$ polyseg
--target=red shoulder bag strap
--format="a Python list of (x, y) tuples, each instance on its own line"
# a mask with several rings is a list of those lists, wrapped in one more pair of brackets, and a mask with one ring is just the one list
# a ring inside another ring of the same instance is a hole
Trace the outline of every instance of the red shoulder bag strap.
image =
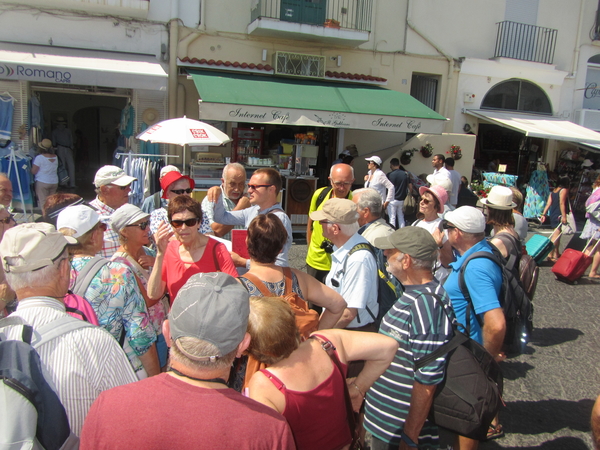
[(260, 291), (263, 295), (263, 296), (270, 297), (275, 296), (258, 277), (250, 273), (247, 273), (242, 276), (247, 279), (255, 285)]

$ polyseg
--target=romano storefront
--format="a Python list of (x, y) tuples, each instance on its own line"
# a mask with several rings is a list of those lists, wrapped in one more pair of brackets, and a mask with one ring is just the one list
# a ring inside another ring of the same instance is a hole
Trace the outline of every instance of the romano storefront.
[[(154, 56), (53, 47), (3, 43), (0, 53), (0, 95), (9, 99), (13, 106), (10, 139), (24, 153), (44, 138), (51, 138), (53, 130), (62, 122), (71, 132), (76, 171), (77, 184), (89, 185), (97, 168), (112, 161), (115, 150), (120, 144), (125, 149), (137, 150), (138, 146), (132, 136), (149, 124), (166, 118), (167, 72)], [(124, 110), (133, 115), (127, 127), (119, 129)]]

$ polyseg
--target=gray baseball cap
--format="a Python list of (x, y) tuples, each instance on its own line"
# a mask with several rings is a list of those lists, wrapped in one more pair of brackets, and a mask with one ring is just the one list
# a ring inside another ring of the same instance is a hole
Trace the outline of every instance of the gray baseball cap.
[(111, 226), (113, 230), (118, 234), (122, 229), (129, 225), (133, 224), (138, 221), (146, 218), (150, 217), (150, 214), (146, 213), (136, 206), (128, 203), (118, 208), (111, 216)]
[[(179, 291), (174, 301), (168, 317), (170, 328), (171, 338), (180, 351), (187, 357), (195, 361), (213, 361), (235, 350), (243, 339), (247, 329), (249, 313), (249, 293), (236, 279), (226, 273), (200, 273), (192, 276)], [(183, 337), (190, 337), (209, 342), (219, 349), (218, 354), (214, 355), (193, 355), (186, 351), (177, 341)]]
[(417, 259), (431, 261), (437, 258), (438, 245), (429, 231), (419, 227), (410, 226), (399, 229), (387, 236), (379, 237), (374, 240), (374, 246), (384, 250), (394, 248)]

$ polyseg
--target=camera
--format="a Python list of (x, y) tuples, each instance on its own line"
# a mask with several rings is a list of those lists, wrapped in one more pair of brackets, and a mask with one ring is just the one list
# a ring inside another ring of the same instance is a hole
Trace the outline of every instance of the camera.
[(320, 248), (324, 250), (327, 254), (332, 254), (334, 250), (333, 249), (333, 244), (328, 240), (324, 240), (320, 246)]

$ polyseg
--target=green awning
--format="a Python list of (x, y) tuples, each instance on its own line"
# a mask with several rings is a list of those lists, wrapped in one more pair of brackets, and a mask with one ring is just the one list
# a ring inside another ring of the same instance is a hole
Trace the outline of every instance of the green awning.
[(447, 119), (407, 94), (375, 86), (354, 85), (323, 81), (313, 81), (275, 77), (229, 74), (218, 72), (197, 71), (188, 69), (200, 96), (200, 119), (280, 124), (401, 132), (441, 134)]

